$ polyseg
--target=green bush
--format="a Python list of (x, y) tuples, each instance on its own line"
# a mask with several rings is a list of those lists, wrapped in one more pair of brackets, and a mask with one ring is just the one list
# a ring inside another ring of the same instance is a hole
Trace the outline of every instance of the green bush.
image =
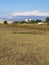
[(7, 24), (7, 21), (4, 21), (4, 24)]

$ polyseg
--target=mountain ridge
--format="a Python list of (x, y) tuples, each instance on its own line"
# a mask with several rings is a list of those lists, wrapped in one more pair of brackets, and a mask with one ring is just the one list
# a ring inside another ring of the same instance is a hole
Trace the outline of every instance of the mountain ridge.
[(45, 21), (46, 17), (44, 16), (16, 16), (14, 17), (9, 18), (7, 17), (0, 17), (0, 20), (11, 20), (18, 21), (22, 21), (28, 19), (36, 20), (39, 19), (43, 21)]

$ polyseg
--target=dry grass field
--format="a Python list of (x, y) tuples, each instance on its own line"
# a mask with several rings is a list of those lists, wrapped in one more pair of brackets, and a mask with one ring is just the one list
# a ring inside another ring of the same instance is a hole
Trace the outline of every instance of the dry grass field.
[(19, 26), (15, 25), (17, 26), (13, 25), (15, 26), (11, 25), (0, 25), (0, 65), (49, 65), (49, 26), (45, 25), (38, 25), (40, 26), (36, 25), (17, 25)]

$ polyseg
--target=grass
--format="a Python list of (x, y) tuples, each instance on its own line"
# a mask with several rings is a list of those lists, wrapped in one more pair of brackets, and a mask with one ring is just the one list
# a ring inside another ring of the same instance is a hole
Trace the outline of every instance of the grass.
[[(49, 65), (49, 29), (45, 29), (47, 27), (48, 28), (49, 28), (49, 26), (44, 25), (46, 26), (45, 27), (44, 29), (41, 29), (41, 28), (45, 26), (40, 25), (41, 26), (36, 26), (33, 25), (34, 28), (28, 28), (29, 26), (27, 28), (23, 27), (23, 29), (20, 25), (20, 27), (14, 26), (12, 28), (12, 24), (10, 27), (10, 25), (6, 26), (7, 25), (1, 25), (0, 28), (0, 65)], [(37, 29), (40, 27), (40, 29), (41, 30)], [(31, 24), (30, 26), (32, 26)], [(38, 27), (36, 28), (34, 27)]]

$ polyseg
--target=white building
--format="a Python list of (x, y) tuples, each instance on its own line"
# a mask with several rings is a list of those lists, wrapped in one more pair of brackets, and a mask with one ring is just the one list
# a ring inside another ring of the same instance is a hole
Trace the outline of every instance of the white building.
[(43, 22), (38, 22), (39, 26), (41, 24), (46, 24)]
[(0, 24), (3, 24), (4, 22), (4, 20), (0, 20)]
[[(10, 20), (7, 20), (8, 25), (9, 24), (11, 24), (15, 21)], [(4, 24), (4, 21), (6, 20), (0, 20), (0, 24)]]
[(11, 20), (7, 20), (8, 25), (9, 24), (11, 24), (15, 21)]
[(33, 19), (27, 19), (24, 21), (29, 22)]

